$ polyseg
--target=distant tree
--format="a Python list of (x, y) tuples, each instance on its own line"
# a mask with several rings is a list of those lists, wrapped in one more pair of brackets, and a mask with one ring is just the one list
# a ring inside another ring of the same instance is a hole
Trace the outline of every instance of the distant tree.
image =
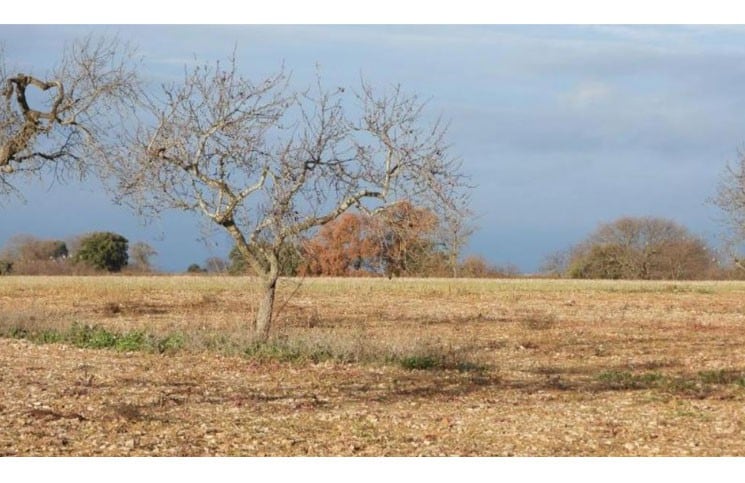
[(386, 275), (407, 276), (423, 276), (432, 270), (434, 266), (442, 265), (442, 253), (438, 253), (435, 234), (438, 226), (438, 219), (432, 210), (415, 206), (408, 201), (403, 201), (385, 208), (376, 215), (376, 221), (377, 229), (380, 233), (381, 255)]
[(539, 267), (539, 273), (545, 276), (559, 278), (566, 275), (567, 275), (570, 256), (570, 250), (558, 250), (560, 251), (553, 252), (546, 256)]
[(518, 276), (520, 272), (516, 266), (509, 264), (501, 266), (489, 263), (482, 256), (474, 255), (465, 258), (459, 267), (458, 271), (461, 277), (472, 278), (506, 278)]
[(650, 217), (635, 218), (625, 217), (608, 224), (603, 224), (584, 241), (571, 250), (568, 265), (568, 275), (574, 278), (637, 279), (698, 279), (708, 277), (715, 264), (712, 254), (704, 241), (692, 234), (684, 227), (670, 220)]
[(30, 235), (12, 235), (0, 252), (0, 260), (4, 260), (12, 265), (13, 273), (24, 275), (59, 275), (71, 272), (71, 267), (67, 262), (68, 250), (65, 242), (58, 240), (43, 240)]
[(227, 273), (229, 266), (228, 262), (224, 259), (220, 257), (209, 257), (205, 262), (205, 270), (209, 273)]
[(443, 233), (438, 230), (440, 221), (432, 210), (416, 207), (406, 200), (380, 210), (373, 215), (354, 212), (347, 213), (321, 227), (314, 237), (304, 243), (303, 250), (305, 264), (302, 271), (310, 275), (342, 276), (372, 274), (394, 276), (440, 276), (450, 274), (449, 255), (443, 248), (444, 244), (437, 236)]
[(3, 275), (8, 275), (12, 273), (13, 271), (13, 262), (8, 260), (0, 259), (0, 276)]
[[(289, 242), (285, 242), (279, 249), (277, 259), (279, 276), (296, 276), (298, 273), (303, 262), (303, 256), (297, 246)], [(229, 263), (227, 269), (228, 273), (232, 275), (257, 275), (253, 270), (251, 266), (242, 255), (237, 246), (234, 246), (229, 253), (228, 259)]]
[(457, 201), (462, 206), (457, 210), (444, 210), (437, 213), (438, 221), (438, 225), (435, 236), (439, 246), (439, 249), (445, 256), (447, 268), (453, 278), (457, 278), (460, 274), (459, 270), (461, 266), (459, 263), (460, 256), (463, 249), (466, 245), (470, 236), (473, 234), (476, 228), (472, 221), (472, 213), (468, 206), (470, 202), (470, 196), (468, 192), (464, 192), (461, 199)]
[(740, 152), (738, 159), (734, 164), (729, 163), (720, 179), (715, 197), (711, 201), (725, 213), (725, 220), (728, 230), (725, 236), (725, 253), (735, 270), (745, 274), (743, 262), (744, 257), (740, 251), (745, 240), (745, 152)]
[(164, 85), (161, 97), (151, 97), (138, 124), (122, 137), (124, 147), (110, 167), (118, 182), (119, 195), (143, 212), (156, 215), (170, 208), (200, 213), (229, 234), (253, 273), (261, 278), (262, 290), (254, 320), (254, 333), (263, 341), (269, 334), (280, 267), (280, 252), (287, 242), (297, 243), (307, 235), (353, 208), (372, 214), (406, 198), (419, 206), (436, 206), (440, 209), (458, 209), (455, 200), (464, 187), (459, 161), (449, 156), (444, 124), (426, 122), (421, 101), (397, 88), (381, 94), (363, 81), (358, 92), (343, 88), (324, 88), (319, 80), (315, 87), (291, 91), (284, 71), (254, 82), (239, 74), (234, 57), (226, 65), (186, 67), (183, 81)]
[(382, 246), (379, 233), (372, 222), (372, 217), (360, 213), (348, 212), (321, 227), (316, 236), (309, 240), (303, 245), (304, 263), (302, 270), (306, 275), (345, 276), (359, 274), (364, 272), (375, 273), (381, 273), (381, 258)]
[[(90, 37), (74, 42), (65, 48), (57, 66), (41, 66), (10, 75), (4, 52), (0, 49), (0, 172), (0, 193), (15, 190), (10, 177), (15, 173), (39, 173), (45, 165), (53, 165), (55, 175), (60, 176), (68, 168), (73, 168), (80, 173), (84, 172), (87, 164), (109, 150), (103, 147), (113, 138), (111, 133), (120, 126), (125, 112), (129, 112), (140, 96), (140, 83), (134, 50), (115, 39), (96, 39)], [(37, 76), (32, 70), (47, 72), (42, 76)]]
[(575, 278), (618, 279), (629, 279), (646, 278), (645, 274), (632, 258), (639, 258), (629, 248), (616, 244), (592, 244), (578, 250), (571, 259), (568, 269), (568, 277)]
[(55, 260), (68, 257), (68, 251), (65, 241), (55, 240), (43, 240), (30, 235), (15, 235), (9, 239), (2, 251), (3, 257), (11, 260), (28, 262), (29, 261), (38, 261)]
[(129, 247), (129, 265), (136, 270), (145, 271), (152, 271), (152, 265), (151, 258), (157, 255), (157, 251), (152, 246), (145, 242), (136, 242)]
[(481, 278), (488, 277), (492, 271), (487, 261), (482, 256), (470, 256), (465, 258), (461, 264), (458, 271), (462, 277), (471, 278)]
[(198, 274), (207, 273), (207, 269), (203, 268), (198, 264), (195, 263), (188, 266), (186, 271), (190, 274)]
[(128, 264), (128, 240), (124, 237), (118, 234), (109, 232), (96, 232), (82, 238), (79, 251), (75, 255), (75, 260), (97, 269), (112, 272), (118, 272)]
[(249, 265), (245, 258), (241, 253), (237, 246), (233, 246), (228, 256), (228, 273), (232, 275), (245, 275), (249, 274), (250, 270)]

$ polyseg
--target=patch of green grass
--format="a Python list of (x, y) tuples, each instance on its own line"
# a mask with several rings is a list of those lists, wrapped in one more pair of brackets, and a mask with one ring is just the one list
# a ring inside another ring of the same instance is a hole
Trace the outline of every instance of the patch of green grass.
[(44, 330), (39, 333), (38, 338), (39, 343), (58, 343), (63, 341), (63, 335), (58, 332), (54, 330)]
[(148, 337), (143, 331), (132, 331), (116, 336), (115, 339), (115, 349), (123, 352), (138, 351), (145, 349), (148, 345)]
[(85, 324), (74, 323), (67, 332), (62, 334), (63, 340), (77, 347), (96, 349), (111, 348), (115, 346), (117, 341), (117, 335), (99, 326), (92, 326)]
[(702, 371), (694, 375), (666, 376), (657, 372), (636, 374), (626, 371), (606, 371), (598, 374), (596, 378), (600, 389), (611, 390), (621, 390), (658, 389), (675, 393), (690, 394), (706, 396), (716, 389), (712, 386), (733, 385), (745, 388), (745, 372), (736, 370), (714, 370)]
[(330, 349), (319, 344), (310, 344), (279, 339), (265, 342), (256, 341), (249, 344), (243, 351), (243, 355), (249, 358), (261, 360), (274, 360), (282, 362), (310, 362), (317, 363), (329, 360), (335, 360), (346, 362), (340, 354), (333, 354)]
[[(110, 331), (103, 327), (77, 323), (73, 323), (69, 328), (63, 330), (51, 329), (31, 329), (23, 327), (13, 327), (8, 331), (8, 335), (13, 338), (24, 339), (40, 344), (55, 343), (66, 343), (80, 348), (97, 349), (113, 349), (124, 352), (150, 350), (153, 346), (152, 341), (156, 339), (142, 331), (133, 331), (121, 333)], [(167, 345), (173, 345), (173, 342), (166, 342)]]
[(616, 390), (630, 390), (645, 389), (659, 386), (665, 381), (665, 377), (661, 374), (657, 372), (646, 373), (642, 374), (636, 374), (626, 371), (619, 371), (613, 370), (603, 372), (597, 375), (597, 380), (603, 389)]
[(745, 387), (745, 374), (743, 371), (721, 369), (717, 370), (702, 371), (697, 374), (702, 383), (707, 384), (715, 384), (719, 385), (734, 384), (740, 386)]
[(408, 370), (454, 370), (460, 372), (470, 372), (479, 373), (484, 372), (488, 367), (471, 361), (455, 358), (446, 354), (415, 354), (413, 355), (405, 355), (394, 358), (389, 361), (395, 363)]
[(411, 370), (423, 370), (439, 368), (443, 365), (440, 359), (430, 355), (414, 355), (412, 356), (407, 356), (403, 357), (398, 361), (403, 368)]
[(176, 352), (184, 348), (186, 343), (184, 335), (180, 333), (174, 333), (161, 338), (157, 339), (155, 343), (158, 353), (164, 354), (165, 353), (171, 353)]

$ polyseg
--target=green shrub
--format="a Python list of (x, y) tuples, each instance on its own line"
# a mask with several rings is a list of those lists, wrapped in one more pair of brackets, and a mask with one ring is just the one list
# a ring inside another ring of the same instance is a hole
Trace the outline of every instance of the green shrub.
[(185, 344), (185, 339), (183, 335), (179, 333), (170, 334), (165, 337), (160, 339), (155, 342), (155, 347), (160, 354), (169, 353), (177, 351), (183, 348)]
[(115, 337), (115, 342), (114, 346), (116, 350), (126, 352), (143, 350), (147, 345), (147, 337), (145, 333), (140, 331), (132, 331)]
[(81, 246), (75, 257), (75, 262), (81, 262), (94, 268), (111, 272), (117, 272), (127, 265), (128, 261), (128, 240), (122, 236), (111, 232), (97, 232), (84, 237), (81, 241)]
[(61, 334), (55, 330), (45, 330), (40, 332), (37, 338), (40, 343), (58, 343), (63, 341), (63, 334)]
[(3, 275), (8, 275), (12, 273), (13, 269), (13, 262), (12, 262), (8, 260), (0, 260), (0, 276)]
[(108, 331), (104, 328), (97, 326), (92, 326), (75, 323), (70, 328), (64, 339), (73, 345), (83, 348), (91, 348), (95, 349), (104, 348), (111, 348), (115, 346), (117, 342), (117, 334)]
[(196, 274), (207, 273), (206, 269), (197, 264), (192, 264), (188, 266), (186, 272), (192, 274)]
[(408, 356), (401, 358), (399, 362), (402, 367), (412, 370), (425, 370), (438, 368), (442, 366), (442, 361), (438, 358), (428, 355), (416, 355), (412, 356)]

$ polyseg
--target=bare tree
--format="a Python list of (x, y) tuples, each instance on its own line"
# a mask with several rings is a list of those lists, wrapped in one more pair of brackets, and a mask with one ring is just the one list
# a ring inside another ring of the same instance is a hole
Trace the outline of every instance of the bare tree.
[(139, 241), (129, 246), (129, 260), (131, 261), (130, 266), (137, 271), (149, 272), (153, 270), (152, 262), (151, 259), (159, 253), (148, 243)]
[(268, 338), (279, 271), (279, 253), (285, 242), (294, 242), (353, 208), (370, 214), (405, 198), (420, 206), (457, 207), (455, 201), (464, 185), (459, 162), (448, 155), (443, 124), (423, 125), (423, 103), (396, 87), (381, 95), (363, 80), (359, 92), (343, 88), (325, 89), (320, 81), (311, 89), (293, 93), (283, 70), (255, 83), (238, 73), (234, 57), (224, 68), (220, 63), (187, 69), (183, 82), (163, 87), (162, 96), (148, 102), (149, 117), (138, 124), (118, 162), (111, 165), (118, 180), (119, 199), (150, 215), (170, 208), (198, 212), (229, 233), (241, 255), (260, 278), (263, 291), (253, 325), (258, 338)]
[(702, 279), (710, 276), (715, 264), (711, 251), (703, 239), (693, 234), (685, 227), (667, 219), (652, 217), (624, 217), (609, 223), (602, 224), (582, 242), (570, 250), (567, 265), (568, 275), (577, 278), (643, 279)]
[(741, 258), (738, 254), (738, 250), (745, 239), (745, 153), (740, 152), (738, 161), (733, 165), (728, 165), (720, 180), (715, 197), (711, 201), (725, 213), (725, 223), (729, 226), (729, 231), (724, 238), (725, 243), (724, 250), (733, 261), (735, 266), (744, 270)]
[(73, 43), (66, 48), (58, 65), (52, 69), (50, 74), (40, 77), (30, 71), (9, 75), (4, 52), (0, 50), (0, 171), (0, 191), (10, 191), (14, 189), (9, 176), (15, 172), (37, 173), (50, 162), (59, 178), (63, 167), (74, 167), (82, 173), (87, 163), (106, 151), (103, 146), (121, 124), (119, 115), (133, 107), (139, 96), (139, 79), (134, 50), (114, 39), (96, 39), (89, 37)]
[(470, 237), (476, 229), (471, 220), (473, 214), (468, 207), (470, 201), (468, 193), (463, 193), (457, 201), (460, 207), (458, 210), (447, 209), (438, 215), (441, 220), (438, 228), (439, 232), (438, 238), (441, 242), (447, 257), (447, 263), (453, 278), (460, 276), (459, 271), (459, 258)]
[(571, 256), (571, 250), (567, 249), (552, 252), (545, 256), (539, 268), (539, 273), (552, 278), (560, 278), (565, 275), (568, 270), (568, 268)]
[(228, 262), (224, 258), (218, 257), (210, 257), (203, 262), (208, 273), (219, 274), (224, 274), (228, 272)]

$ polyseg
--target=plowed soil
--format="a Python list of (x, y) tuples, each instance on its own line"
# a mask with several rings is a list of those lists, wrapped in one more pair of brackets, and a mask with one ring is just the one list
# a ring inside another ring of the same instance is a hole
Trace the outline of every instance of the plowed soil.
[[(0, 454), (18, 456), (236, 455), (403, 456), (426, 455), (613, 456), (745, 455), (745, 283), (644, 283), (618, 282), (330, 279), (324, 280), (284, 280), (280, 288), (274, 330), (284, 338), (322, 337), (342, 343), (373, 344), (382, 352), (425, 344), (454, 356), (463, 366), (411, 369), (382, 357), (356, 361), (331, 358), (318, 361), (256, 358), (195, 343), (167, 353), (86, 349), (58, 343), (41, 344), (20, 338), (0, 338)], [(0, 323), (64, 328), (73, 323), (94, 324), (121, 331), (136, 329), (161, 334), (178, 331), (197, 342), (205, 334), (224, 334), (237, 340), (247, 331), (257, 295), (253, 282), (246, 278), (194, 277), (0, 277)]]

